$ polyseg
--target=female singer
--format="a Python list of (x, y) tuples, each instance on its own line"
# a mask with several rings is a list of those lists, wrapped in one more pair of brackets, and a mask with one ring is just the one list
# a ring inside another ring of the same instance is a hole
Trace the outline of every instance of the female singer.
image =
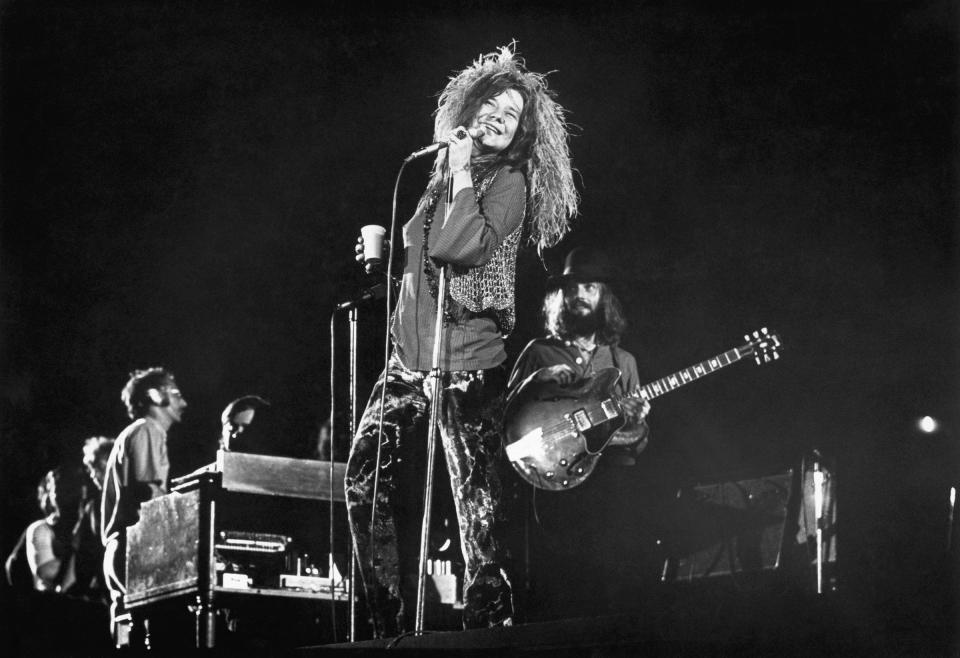
[[(528, 71), (512, 45), (482, 56), (450, 80), (438, 99), (434, 137), (450, 145), (438, 153), (428, 184), (413, 218), (403, 227), (405, 264), (392, 326), (393, 348), (385, 373), (386, 390), (381, 410), (382, 376), (374, 388), (352, 444), (345, 485), (351, 528), (375, 635), (383, 638), (406, 631), (415, 590), (403, 576), (417, 573), (417, 555), (406, 548), (417, 543), (424, 473), (422, 465), (432, 392), (429, 385), (436, 320), (439, 268), (446, 267), (448, 284), (442, 326), (440, 434), (458, 522), (464, 561), (464, 627), (472, 628), (512, 624), (513, 601), (498, 524), (502, 519), (497, 461), (500, 449), (498, 414), (506, 379), (504, 337), (513, 329), (516, 256), (524, 232), (537, 247), (554, 246), (566, 233), (579, 201), (572, 177), (564, 109), (554, 101), (544, 75)], [(381, 411), (383, 415), (383, 436), (377, 477), (377, 451)], [(377, 505), (372, 505), (376, 478)], [(452, 201), (447, 208), (448, 180)]]

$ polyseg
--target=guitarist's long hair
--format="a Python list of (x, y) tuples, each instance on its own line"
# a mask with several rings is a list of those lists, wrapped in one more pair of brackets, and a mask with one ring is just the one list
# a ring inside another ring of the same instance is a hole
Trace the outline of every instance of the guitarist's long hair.
[[(596, 313), (599, 320), (596, 335), (597, 343), (616, 346), (628, 326), (620, 303), (607, 284), (600, 282), (601, 294)], [(571, 339), (575, 337), (567, 321), (564, 302), (564, 290), (561, 286), (552, 290), (546, 295), (542, 309), (545, 327), (547, 334), (558, 339)]]

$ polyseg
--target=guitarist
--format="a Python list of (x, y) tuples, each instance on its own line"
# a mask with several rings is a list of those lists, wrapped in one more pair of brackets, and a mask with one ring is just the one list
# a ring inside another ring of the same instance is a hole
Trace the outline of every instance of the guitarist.
[(640, 385), (635, 357), (617, 345), (626, 325), (620, 304), (610, 287), (612, 273), (605, 253), (578, 247), (567, 255), (562, 275), (551, 279), (543, 307), (547, 337), (532, 340), (519, 356), (508, 381), (508, 396), (529, 379), (569, 385), (605, 367), (619, 367), (622, 376), (613, 392), (619, 396), (627, 424), (612, 437), (598, 464), (598, 469), (585, 483), (572, 489), (531, 497), (535, 529), (530, 535), (530, 554), (536, 557), (528, 564), (530, 621), (544, 621), (601, 612), (617, 612), (629, 601), (635, 600), (654, 570), (635, 549), (643, 540), (644, 526), (637, 521), (635, 456), (646, 447), (650, 435), (646, 420), (651, 404), (640, 397), (629, 397)]
[(593, 249), (575, 248), (567, 255), (562, 276), (551, 279), (552, 288), (546, 295), (543, 306), (547, 337), (532, 340), (519, 356), (508, 381), (508, 395), (528, 379), (539, 382), (554, 381), (565, 386), (587, 377), (606, 367), (616, 367), (623, 373), (614, 391), (619, 397), (627, 424), (612, 437), (609, 446), (620, 449), (617, 461), (627, 464), (635, 463), (635, 456), (645, 448), (649, 437), (649, 429), (645, 420), (650, 411), (650, 403), (639, 397), (628, 397), (638, 392), (640, 383), (635, 357), (617, 345), (626, 326), (621, 307), (609, 284), (613, 277), (605, 255)]

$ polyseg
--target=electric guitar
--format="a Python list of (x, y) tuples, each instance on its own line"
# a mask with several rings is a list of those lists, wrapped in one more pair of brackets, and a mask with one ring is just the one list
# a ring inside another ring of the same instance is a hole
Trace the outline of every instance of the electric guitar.
[[(566, 386), (553, 382), (536, 382), (533, 374), (527, 378), (507, 400), (504, 415), (504, 439), (506, 455), (515, 469), (524, 480), (535, 487), (546, 490), (566, 490), (577, 486), (588, 478), (614, 434), (625, 424), (619, 399), (613, 392), (621, 376), (619, 369), (611, 367), (600, 370), (595, 375)], [(781, 342), (777, 334), (764, 328), (745, 336), (745, 344), (640, 387), (638, 397), (651, 400), (752, 355), (758, 365), (778, 359)]]

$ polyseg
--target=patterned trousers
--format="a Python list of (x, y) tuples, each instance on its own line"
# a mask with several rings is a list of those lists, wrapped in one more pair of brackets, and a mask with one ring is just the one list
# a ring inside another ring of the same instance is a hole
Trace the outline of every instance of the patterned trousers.
[[(371, 516), (383, 377), (374, 387), (351, 447), (345, 483), (349, 520), (375, 635), (386, 638), (411, 629), (416, 591), (403, 581), (406, 574), (418, 574), (418, 552), (422, 507), (427, 432), (429, 421), (428, 372), (408, 370), (394, 354), (388, 362), (377, 500), (371, 533)], [(497, 369), (443, 373), (439, 422), (440, 435), (456, 511), (465, 565), (463, 627), (476, 628), (511, 623), (513, 611), (511, 584), (503, 566), (506, 556), (499, 534), (501, 518), (501, 485), (496, 464), (500, 453), (499, 416), (502, 408), (503, 370)]]

